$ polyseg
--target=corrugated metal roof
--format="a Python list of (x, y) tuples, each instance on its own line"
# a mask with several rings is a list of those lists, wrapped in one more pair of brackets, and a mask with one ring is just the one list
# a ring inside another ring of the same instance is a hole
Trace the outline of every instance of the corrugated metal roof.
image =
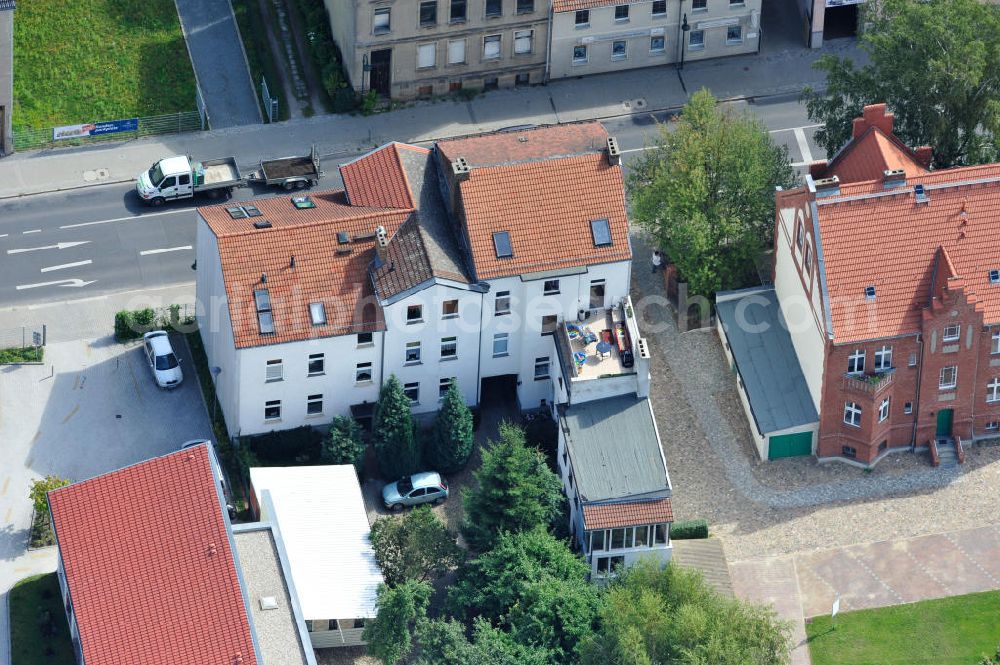
[(567, 429), (567, 446), (581, 499), (585, 501), (598, 501), (643, 496), (669, 496), (670, 485), (648, 399), (627, 395), (573, 405), (564, 410), (563, 419)]
[(261, 516), (276, 523), (287, 553), (293, 581), (305, 619), (374, 618), (377, 586), (383, 582), (369, 539), (370, 527), (356, 473), (352, 465), (317, 466), (251, 468), (250, 475), (255, 495), (264, 514), (266, 503), (261, 499), (265, 490), (269, 495), (274, 514)]
[(724, 298), (741, 292), (721, 292), (717, 294), (717, 314), (724, 328), (760, 432), (764, 435), (790, 428), (818, 422), (818, 416), (797, 357), (774, 289), (747, 289), (738, 297)]

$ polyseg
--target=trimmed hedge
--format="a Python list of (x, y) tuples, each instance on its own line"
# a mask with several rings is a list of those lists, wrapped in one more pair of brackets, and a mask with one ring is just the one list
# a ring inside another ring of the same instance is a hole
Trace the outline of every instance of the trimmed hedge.
[(696, 539), (703, 539), (709, 537), (709, 528), (706, 520), (702, 519), (678, 521), (671, 524), (670, 533), (671, 540)]
[(322, 431), (309, 426), (304, 426), (296, 428), (274, 431), (258, 435), (241, 437), (240, 447), (249, 450), (262, 466), (307, 465), (320, 463), (324, 435)]
[(114, 321), (114, 332), (116, 341), (121, 342), (142, 338), (145, 333), (154, 330), (163, 329), (168, 331), (173, 330), (183, 333), (191, 332), (194, 328), (194, 316), (188, 315), (186, 305), (183, 317), (181, 313), (181, 305), (174, 304), (159, 310), (148, 308), (137, 310), (123, 310), (116, 313)]

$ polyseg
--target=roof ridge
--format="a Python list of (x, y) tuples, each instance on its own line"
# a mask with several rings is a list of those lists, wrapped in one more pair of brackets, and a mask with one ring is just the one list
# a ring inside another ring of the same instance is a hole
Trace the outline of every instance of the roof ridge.
[[(306, 220), (294, 222), (269, 229), (259, 229), (253, 228), (220, 234), (216, 234), (216, 238), (240, 237), (268, 231), (279, 232), (310, 226), (320, 226), (334, 224), (341, 222), (360, 221), (370, 218), (375, 218), (385, 215), (392, 215), (416, 212), (414, 207), (408, 208), (379, 208), (375, 210), (367, 210), (359, 214), (336, 218), (330, 218), (319, 220)], [(367, 208), (370, 206), (358, 206)]]

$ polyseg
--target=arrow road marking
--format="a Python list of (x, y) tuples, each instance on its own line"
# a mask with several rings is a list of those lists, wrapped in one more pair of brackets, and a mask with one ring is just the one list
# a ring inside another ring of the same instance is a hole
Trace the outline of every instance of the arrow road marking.
[(63, 269), (77, 267), (91, 264), (93, 260), (84, 260), (70, 263), (47, 267), (41, 268), (40, 272), (44, 273)]
[(80, 245), (87, 244), (92, 241), (75, 241), (71, 242), (62, 242), (52, 245), (29, 248), (12, 249), (7, 250), (7, 254), (13, 254), (52, 249), (63, 249), (75, 247)]
[(170, 248), (155, 249), (140, 251), (140, 256), (152, 255), (178, 251), (191, 250), (192, 246), (181, 246)]
[(42, 283), (23, 285), (17, 285), (15, 290), (21, 290), (60, 285), (66, 287), (82, 287), (93, 283), (97, 280), (86, 281), (76, 278), (78, 279), (67, 279)]

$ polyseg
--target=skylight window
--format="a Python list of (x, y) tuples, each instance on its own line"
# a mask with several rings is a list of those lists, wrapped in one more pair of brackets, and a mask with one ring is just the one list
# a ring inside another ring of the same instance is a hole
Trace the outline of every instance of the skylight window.
[(264, 335), (271, 334), (275, 332), (269, 292), (267, 288), (254, 290), (254, 296), (258, 319), (260, 334)]
[(876, 288), (873, 284), (865, 287), (865, 298), (868, 300), (874, 300), (876, 296)]
[(309, 308), (311, 321), (314, 326), (327, 324), (327, 321), (324, 303), (310, 303)]
[(493, 234), (493, 241), (497, 258), (507, 258), (513, 256), (511, 241), (509, 231), (501, 231)]
[(317, 207), (315, 203), (310, 196), (300, 196), (296, 197), (292, 197), (291, 201), (296, 209), (309, 209)]
[(255, 206), (251, 205), (242, 206), (246, 216), (250, 218), (262, 216), (262, 212)]
[(989, 271), (989, 279), (990, 283), (1000, 283), (1000, 270), (994, 269)]
[(226, 208), (227, 213), (229, 214), (232, 219), (240, 219), (247, 218), (248, 216), (245, 210), (241, 207), (237, 206), (238, 207), (232, 207)]
[(591, 220), (591, 230), (595, 247), (603, 247), (612, 245), (612, 241), (609, 222), (606, 218)]
[(337, 240), (339, 245), (349, 244), (350, 240), (350, 235), (346, 232), (342, 231), (337, 233)]

